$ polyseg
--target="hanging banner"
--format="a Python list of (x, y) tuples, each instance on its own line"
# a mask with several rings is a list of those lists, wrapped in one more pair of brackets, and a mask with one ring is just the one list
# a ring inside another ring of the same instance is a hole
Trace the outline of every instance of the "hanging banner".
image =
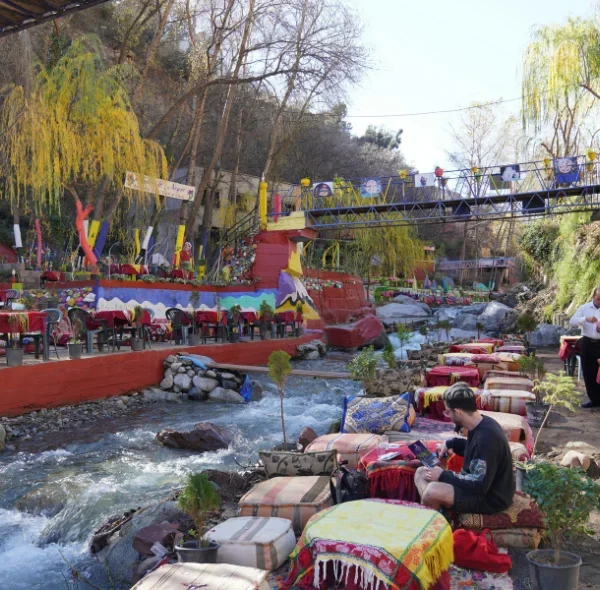
[(195, 193), (195, 187), (181, 184), (166, 180), (153, 178), (145, 176), (142, 179), (139, 175), (132, 172), (126, 172), (125, 187), (134, 190), (139, 190), (150, 193), (158, 192), (160, 195), (185, 201), (193, 200)]
[(183, 247), (185, 234), (185, 225), (179, 225), (177, 234), (176, 239), (175, 249), (174, 266), (175, 268), (179, 268), (180, 264), (180, 253)]
[(380, 178), (366, 178), (361, 180), (360, 191), (361, 197), (366, 198), (371, 198), (379, 196), (382, 192), (382, 187)]
[(317, 198), (324, 197), (328, 197), (333, 196), (334, 192), (334, 187), (333, 182), (321, 182), (317, 183), (314, 183), (312, 187), (313, 191), (313, 197)]
[(18, 224), (14, 224), (13, 229), (14, 233), (15, 245), (16, 248), (23, 248), (22, 239), (20, 225)]
[(95, 245), (98, 235), (100, 228), (100, 221), (96, 220), (92, 220), (89, 226), (88, 241), (89, 245), (92, 247)]
[(577, 182), (579, 179), (579, 168), (577, 160), (577, 157), (566, 157), (554, 159), (553, 162), (554, 174), (557, 182), (567, 184)]
[(436, 177), (434, 173), (425, 173), (421, 174), (415, 174), (414, 185), (416, 187), (431, 187), (435, 186), (436, 182)]

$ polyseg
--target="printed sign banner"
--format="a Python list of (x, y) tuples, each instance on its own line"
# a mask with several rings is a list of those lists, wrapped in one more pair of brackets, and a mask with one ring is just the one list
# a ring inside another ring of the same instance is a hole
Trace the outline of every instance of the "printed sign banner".
[(334, 187), (333, 182), (321, 182), (313, 184), (313, 197), (317, 198), (328, 197), (333, 196), (334, 192)]
[(425, 173), (421, 174), (416, 174), (415, 178), (414, 187), (431, 187), (435, 186), (436, 182), (436, 177), (434, 173)]
[(186, 201), (193, 200), (195, 193), (195, 188), (191, 186), (185, 185), (162, 179), (156, 179), (146, 176), (140, 181), (140, 176), (132, 172), (126, 172), (125, 187), (134, 190), (141, 190), (150, 193), (158, 192), (158, 194), (168, 197)]
[(381, 182), (379, 178), (367, 178), (361, 180), (360, 191), (361, 197), (366, 198), (372, 198), (380, 195), (382, 191), (382, 187)]

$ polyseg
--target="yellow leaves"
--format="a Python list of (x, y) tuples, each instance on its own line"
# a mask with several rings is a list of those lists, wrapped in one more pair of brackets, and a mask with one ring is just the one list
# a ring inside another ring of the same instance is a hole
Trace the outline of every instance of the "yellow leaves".
[[(9, 169), (5, 171), (9, 199), (19, 201), (27, 189), (37, 206), (57, 206), (62, 196), (64, 185), (74, 183), (97, 184), (106, 175), (117, 190), (122, 189), (125, 173), (129, 170), (138, 174), (167, 178), (167, 165), (163, 150), (157, 143), (142, 139), (137, 118), (131, 109), (126, 91), (119, 83), (119, 69), (105, 69), (101, 58), (88, 39), (80, 39), (72, 44), (67, 53), (51, 70), (41, 70), (37, 77), (31, 95), (26, 97), (22, 87), (12, 87), (0, 111), (0, 133), (4, 133), (4, 150)], [(137, 198), (144, 193), (136, 193)]]

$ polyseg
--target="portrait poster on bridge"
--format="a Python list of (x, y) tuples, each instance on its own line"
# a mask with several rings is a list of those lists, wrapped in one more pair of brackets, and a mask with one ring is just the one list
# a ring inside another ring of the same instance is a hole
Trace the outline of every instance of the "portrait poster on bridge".
[(316, 198), (331, 197), (334, 193), (334, 189), (333, 182), (320, 182), (313, 184), (313, 197)]
[(367, 178), (361, 180), (360, 191), (361, 197), (366, 198), (372, 198), (380, 195), (382, 191), (381, 179), (377, 178)]
[(563, 158), (558, 158), (553, 160), (553, 168), (556, 181), (561, 184), (568, 184), (576, 182), (579, 180), (579, 166), (576, 157), (565, 157)]
[(422, 174), (416, 174), (414, 183), (415, 187), (431, 187), (435, 186), (436, 182), (436, 177), (434, 173), (424, 173)]
[(515, 164), (511, 165), (505, 166), (500, 167), (500, 175), (503, 182), (509, 182), (518, 181), (522, 179), (521, 172), (519, 164)]

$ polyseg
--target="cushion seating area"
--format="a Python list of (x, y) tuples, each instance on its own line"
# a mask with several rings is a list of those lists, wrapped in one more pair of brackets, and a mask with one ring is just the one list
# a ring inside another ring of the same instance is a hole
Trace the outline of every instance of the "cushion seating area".
[(329, 588), (335, 583), (346, 590), (357, 590), (377, 587), (387, 589), (393, 588), (407, 590), (434, 590), (449, 589), (448, 569), (454, 559), (452, 532), (450, 526), (439, 512), (411, 503), (386, 500), (362, 500), (336, 505), (311, 518), (291, 556), (291, 568), (285, 587), (324, 590)]
[(493, 515), (471, 514), (461, 514), (456, 517), (454, 527), (470, 530), (480, 531), (487, 528), (491, 530), (497, 544), (504, 547), (527, 548), (537, 549), (541, 536), (541, 531), (544, 527), (542, 516), (538, 507), (534, 501), (523, 493), (515, 492), (512, 505), (502, 512)]
[(306, 447), (305, 452), (328, 451), (333, 449), (337, 451), (338, 457), (338, 462), (347, 461), (349, 468), (356, 469), (362, 455), (377, 446), (388, 442), (388, 436), (372, 434), (352, 434), (336, 433), (334, 434), (322, 435), (314, 440)]
[(216, 558), (218, 563), (225, 563), (256, 568), (270, 571), (278, 568), (286, 562), (296, 543), (296, 538), (290, 520), (276, 517), (239, 517), (228, 519), (209, 530), (206, 534), (207, 539), (221, 544)]
[(277, 477), (261, 482), (245, 494), (239, 501), (239, 516), (281, 517), (292, 521), (293, 529), (296, 534), (300, 534), (310, 517), (332, 504), (329, 476), (302, 476), (298, 477)]
[(449, 347), (449, 353), (466, 352), (476, 354), (489, 354), (494, 352), (495, 346), (493, 343), (481, 342), (470, 342), (472, 343), (458, 344), (454, 344)]
[(133, 590), (167, 590), (199, 588), (206, 590), (271, 590), (271, 585), (268, 580), (268, 571), (228, 564), (175, 563), (164, 565), (147, 575), (130, 589)]
[(496, 390), (486, 390), (481, 397), (481, 409), (497, 412), (501, 412), (523, 416), (527, 415), (526, 403), (531, 402), (535, 402), (535, 394), (527, 391), (494, 389)]
[(476, 367), (456, 366), (436, 366), (426, 372), (426, 381), (428, 387), (441, 386), (448, 386), (455, 382), (461, 381), (465, 382), (470, 386), (475, 388), (479, 386), (480, 380), (479, 372)]

